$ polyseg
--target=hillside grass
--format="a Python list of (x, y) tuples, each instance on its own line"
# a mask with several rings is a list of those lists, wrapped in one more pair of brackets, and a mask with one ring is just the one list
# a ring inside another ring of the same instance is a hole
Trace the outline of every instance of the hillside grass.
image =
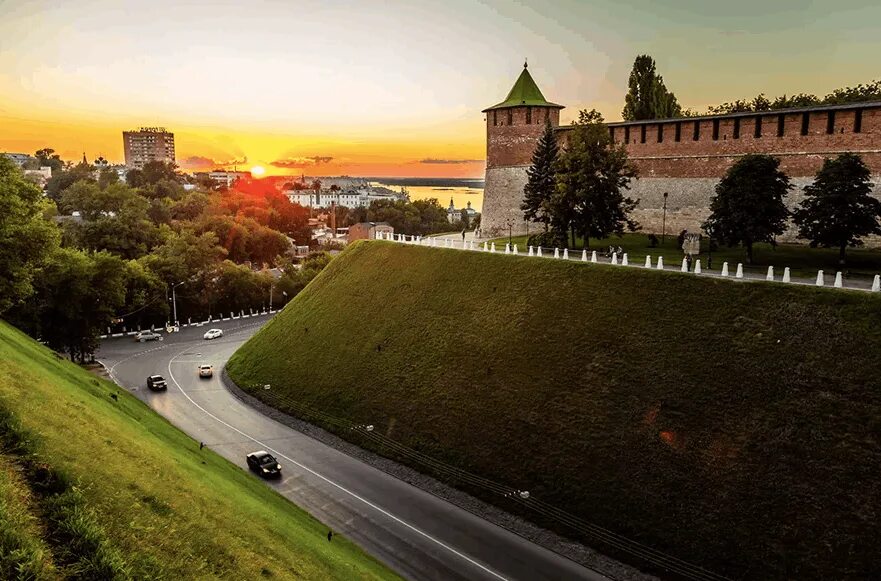
[(328, 544), (325, 526), (243, 470), (195, 442), (125, 391), (71, 364), (0, 321), (0, 568), (1, 578), (202, 579), (382, 579), (398, 578), (339, 534)]
[(351, 422), (375, 425), (377, 431), (451, 464), (511, 486), (633, 539), (735, 578), (869, 578), (876, 575), (881, 538), (875, 533), (881, 506), (881, 297), (864, 293), (767, 283), (741, 283), (666, 272), (364, 241), (353, 244), (231, 358), (227, 369), (241, 387), (271, 383), (274, 402), (281, 395)]
[[(779, 280), (784, 267), (790, 267), (792, 276), (814, 279), (819, 269), (833, 274), (840, 269), (846, 277), (858, 279), (869, 279), (876, 274), (881, 274), (881, 248), (847, 248), (847, 266), (842, 270), (838, 263), (838, 249), (812, 248), (805, 244), (779, 244), (775, 246), (765, 243), (754, 244), (754, 264), (748, 264), (745, 248), (720, 246), (712, 252), (712, 270), (721, 271), (723, 262), (728, 261), (732, 272), (737, 263), (743, 263), (745, 271), (765, 274), (768, 266), (774, 266)], [(658, 247), (651, 248), (646, 233), (627, 233), (622, 236), (613, 236), (599, 240), (590, 239), (589, 250), (606, 251), (610, 246), (619, 247), (627, 253), (631, 264), (643, 264), (647, 254), (656, 262), (661, 255), (667, 265), (679, 265), (684, 257), (682, 249), (677, 243), (677, 233), (673, 232), (662, 241), (658, 234)], [(700, 259), (704, 270), (708, 270), (708, 241), (704, 238), (701, 245)], [(526, 236), (516, 236), (510, 239), (525, 253), (528, 247)], [(501, 237), (492, 241), (503, 248), (510, 238)], [(580, 253), (584, 243), (583, 238), (576, 238), (576, 247)]]

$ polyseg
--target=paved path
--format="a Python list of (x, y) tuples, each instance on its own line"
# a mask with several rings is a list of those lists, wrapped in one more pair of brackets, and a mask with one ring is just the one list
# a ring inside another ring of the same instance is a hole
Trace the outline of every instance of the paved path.
[[(245, 454), (260, 449), (272, 451), (283, 464), (283, 480), (266, 483), (408, 579), (440, 580), (604, 580), (608, 578), (530, 542), (471, 513), (408, 484), (261, 414), (231, 394), (221, 379), (221, 370), (232, 353), (267, 320), (263, 317), (210, 324), (225, 330), (225, 337), (211, 341), (202, 340), (203, 328), (188, 327), (161, 342), (140, 344), (127, 337), (107, 339), (100, 347), (99, 357), (117, 383), (126, 388), (182, 430), (246, 470)], [(168, 392), (152, 393), (143, 385), (147, 376), (158, 373), (170, 380)], [(206, 362), (215, 365), (215, 376), (210, 379), (200, 379), (195, 367)]]

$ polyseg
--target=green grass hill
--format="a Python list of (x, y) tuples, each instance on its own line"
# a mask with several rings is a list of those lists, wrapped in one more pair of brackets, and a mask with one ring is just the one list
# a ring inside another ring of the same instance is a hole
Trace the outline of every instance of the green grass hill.
[(290, 579), (376, 579), (397, 577), (341, 536), (327, 544), (326, 527), (238, 467), (206, 449), (200, 452), (197, 443), (127, 393), (66, 361), (0, 321), (0, 578), (5, 579)]
[(875, 532), (881, 507), (881, 297), (866, 293), (767, 283), (739, 283), (674, 273), (369, 241), (353, 244), (231, 359), (228, 372), (243, 387), (271, 383), (271, 391), (251, 388), (257, 397), (279, 394), (335, 417), (376, 426), (376, 431), (446, 462), (519, 489), (592, 522), (735, 579), (868, 578), (876, 575), (881, 539)]

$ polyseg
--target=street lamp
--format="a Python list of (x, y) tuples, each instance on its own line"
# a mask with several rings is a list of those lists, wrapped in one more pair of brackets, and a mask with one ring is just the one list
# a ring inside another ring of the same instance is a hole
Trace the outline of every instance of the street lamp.
[(665, 239), (666, 219), (666, 212), (667, 206), (668, 192), (663, 192), (663, 207), (662, 230), (662, 235), (661, 246), (663, 247)]
[(176, 304), (176, 294), (175, 290), (177, 286), (184, 284), (184, 282), (180, 282), (172, 285), (172, 289), (173, 311), (173, 317), (175, 326), (177, 326), (178, 322)]
[(512, 240), (512, 236), (513, 220), (509, 217), (506, 222), (507, 227), (508, 225), (509, 235), (509, 246), (513, 246)]
[(708, 253), (707, 268), (709, 271), (712, 267), (712, 256), (713, 234), (713, 230), (712, 226), (708, 226), (705, 228), (708, 238)]

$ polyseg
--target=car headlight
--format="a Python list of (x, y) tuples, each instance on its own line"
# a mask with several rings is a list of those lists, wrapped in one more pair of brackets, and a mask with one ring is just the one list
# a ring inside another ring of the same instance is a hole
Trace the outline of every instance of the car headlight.
[(263, 473), (264, 472), (268, 472), (268, 469), (264, 468), (262, 468)]
[(280, 470), (281, 468), (280, 464), (277, 464), (276, 467), (276, 469)]

